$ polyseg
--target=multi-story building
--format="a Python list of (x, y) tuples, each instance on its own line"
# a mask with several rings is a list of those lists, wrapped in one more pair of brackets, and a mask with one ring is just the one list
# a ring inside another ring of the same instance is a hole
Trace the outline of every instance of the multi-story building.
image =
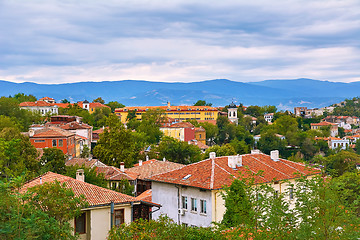
[(58, 110), (59, 106), (55, 105), (57, 104), (46, 102), (47, 101), (42, 101), (38, 100), (40, 101), (30, 102), (23, 102), (19, 104), (20, 108), (23, 109), (38, 113), (42, 115), (51, 114), (58, 114)]
[[(153, 213), (153, 218), (157, 219), (161, 214), (165, 214), (179, 224), (183, 224), (191, 226), (208, 227), (215, 222), (221, 222), (226, 209), (224, 200), (222, 196), (224, 186), (229, 186), (236, 176), (249, 176), (249, 172), (256, 173), (263, 170), (262, 176), (256, 175), (255, 180), (256, 184), (265, 183), (271, 185), (277, 193), (287, 192), (291, 185), (299, 175), (310, 176), (321, 173), (319, 169), (312, 170), (303, 164), (279, 158), (279, 151), (273, 151), (270, 156), (255, 151), (251, 154), (232, 156), (215, 157), (215, 153), (210, 153), (210, 158), (196, 163), (190, 164), (178, 169), (155, 175), (149, 178), (152, 182), (152, 201), (159, 203), (163, 207), (158, 211)], [(290, 204), (294, 204), (295, 201), (290, 194), (288, 200)]]
[(219, 110), (217, 108), (208, 106), (171, 106), (169, 101), (167, 106), (161, 106), (129, 107), (119, 108), (115, 109), (115, 114), (120, 118), (122, 123), (127, 123), (127, 117), (130, 112), (134, 111), (138, 120), (141, 120), (143, 114), (149, 110), (154, 110), (159, 109), (164, 111), (164, 116), (174, 119), (178, 121), (191, 120), (191, 119), (196, 120), (215, 120), (218, 118), (218, 114)]
[(333, 138), (334, 137), (338, 135), (338, 124), (334, 123), (325, 122), (321, 122), (319, 123), (311, 123), (310, 126), (311, 124), (311, 129), (314, 130), (320, 130), (322, 126), (323, 127), (330, 127), (330, 134)]

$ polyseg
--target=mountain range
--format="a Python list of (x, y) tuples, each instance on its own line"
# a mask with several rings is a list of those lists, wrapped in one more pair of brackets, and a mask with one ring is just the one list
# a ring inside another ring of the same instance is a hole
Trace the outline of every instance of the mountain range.
[(106, 81), (100, 82), (85, 82), (58, 84), (39, 84), (30, 82), (16, 83), (0, 80), (0, 96), (7, 96), (19, 93), (32, 94), (39, 98), (47, 96), (59, 101), (66, 98), (72, 102), (86, 100), (90, 101), (98, 97), (102, 97), (106, 102), (111, 101), (117, 101), (127, 106), (151, 106), (164, 105), (169, 101), (174, 105), (191, 105), (200, 99), (211, 103), (215, 106), (225, 106), (233, 101), (236, 103), (242, 103), (246, 106), (251, 105), (275, 105), (278, 109), (285, 110), (290, 110), (295, 106), (305, 106), (311, 108), (328, 106), (334, 103), (342, 101), (346, 98), (352, 98), (360, 95), (360, 82), (342, 83), (316, 80), (301, 78), (302, 79), (282, 80), (268, 80), (256, 82), (241, 82), (224, 79), (209, 80), (205, 81), (186, 83), (178, 83), (154, 82), (138, 80)]

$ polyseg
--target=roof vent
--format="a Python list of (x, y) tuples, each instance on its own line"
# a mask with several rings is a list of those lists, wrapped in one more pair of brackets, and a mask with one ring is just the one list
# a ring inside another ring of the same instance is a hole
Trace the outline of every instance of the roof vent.
[(271, 159), (274, 161), (279, 161), (279, 151), (278, 150), (274, 150), (270, 152)]
[(78, 169), (76, 172), (76, 180), (80, 180), (79, 181), (85, 182), (85, 178), (84, 169)]
[(216, 152), (210, 152), (209, 156), (211, 160), (212, 159), (215, 159), (216, 157)]
[(251, 154), (260, 154), (261, 153), (259, 149), (252, 149), (251, 152)]

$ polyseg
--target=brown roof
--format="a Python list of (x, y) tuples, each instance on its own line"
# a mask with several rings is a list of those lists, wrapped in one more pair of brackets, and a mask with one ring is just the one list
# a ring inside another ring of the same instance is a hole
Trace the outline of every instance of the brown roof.
[(165, 106), (138, 106), (136, 107), (129, 107), (119, 108), (115, 109), (115, 112), (122, 112), (131, 111), (135, 110), (139, 112), (143, 112), (148, 110), (151, 109), (159, 109), (167, 111), (218, 111), (218, 109), (214, 107), (204, 106), (169, 106), (171, 107)]
[(205, 144), (199, 141), (195, 140), (196, 141), (192, 140), (188, 142), (190, 143), (189, 144), (197, 146), (201, 149), (207, 149), (210, 147)]
[(216, 120), (196, 120), (200, 123), (207, 122), (213, 124), (211, 125), (216, 125)]
[(70, 177), (58, 174), (52, 172), (48, 172), (24, 184), (22, 188), (21, 187), (21, 192), (27, 191), (28, 188), (47, 182), (52, 182), (56, 180), (61, 183), (65, 183), (66, 187), (72, 189), (74, 193), (77, 197), (84, 195), (86, 199), (90, 206), (96, 206), (110, 204), (112, 201), (116, 204), (121, 204), (139, 201), (135, 198), (124, 194), (107, 189), (94, 185), (84, 182), (80, 181)]
[(228, 156), (222, 157), (218, 157), (214, 159), (207, 159), (200, 162), (187, 165), (179, 169), (165, 173), (152, 176), (149, 179), (153, 181), (163, 182), (188, 186), (191, 186), (204, 189), (221, 189), (223, 186), (232, 184), (233, 179), (241, 174), (245, 177), (250, 177), (252, 173), (258, 173), (259, 171), (263, 171), (262, 176), (255, 176), (255, 183), (263, 183), (270, 182), (275, 179), (278, 180), (282, 180), (294, 178), (298, 176), (297, 174), (311, 175), (320, 173), (320, 169), (311, 169), (302, 164), (283, 159), (279, 159), (279, 161), (272, 160), (269, 155), (261, 154), (246, 154), (242, 156), (242, 162), (243, 166), (235, 169), (228, 167)]
[(89, 124), (75, 122), (71, 122), (60, 126), (60, 128), (67, 130), (85, 129), (91, 129), (91, 126), (87, 125)]
[(321, 122), (319, 123), (311, 123), (311, 126), (329, 126), (327, 125), (337, 126), (337, 124), (335, 123), (325, 122)]
[(29, 138), (45, 138), (68, 137), (73, 136), (76, 134), (69, 131), (56, 127), (46, 127), (35, 131), (34, 135), (31, 137)]
[(106, 179), (110, 181), (118, 181), (124, 179), (131, 180), (135, 180), (139, 174), (131, 172), (127, 168), (123, 173), (120, 169), (113, 166), (108, 166), (104, 165), (106, 166), (100, 166), (96, 167), (96, 171), (99, 173), (104, 173)]
[(195, 130), (195, 132), (205, 132), (205, 129), (202, 127), (196, 127)]
[(78, 165), (79, 166), (83, 166), (92, 168), (94, 166), (99, 166), (106, 165), (96, 159), (80, 158), (73, 158), (69, 160), (64, 164), (67, 166), (74, 166)]
[(129, 168), (129, 171), (133, 172), (137, 174), (138, 174), (138, 178), (141, 179), (149, 178), (150, 176), (170, 171), (177, 169), (182, 168), (184, 165), (177, 163), (166, 161), (160, 161), (155, 159), (151, 159), (153, 160), (144, 161), (140, 167), (139, 164), (135, 164), (135, 166), (131, 168)]

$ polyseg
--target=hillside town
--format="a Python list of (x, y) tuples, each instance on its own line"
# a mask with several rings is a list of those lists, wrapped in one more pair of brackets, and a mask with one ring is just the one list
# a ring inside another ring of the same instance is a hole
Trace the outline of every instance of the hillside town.
[[(240, 239), (248, 239), (247, 234), (255, 234), (252, 223), (255, 219), (261, 231), (256, 233), (260, 239), (263, 233), (278, 235), (280, 229), (296, 234), (303, 231), (311, 235), (302, 225), (299, 214), (305, 214), (301, 206), (314, 207), (309, 217), (324, 221), (325, 215), (315, 209), (335, 211), (337, 218), (328, 222), (326, 228), (342, 228), (343, 237), (357, 235), (360, 230), (353, 225), (359, 220), (360, 206), (358, 202), (360, 190), (359, 184), (360, 154), (359, 104), (357, 97), (322, 109), (295, 108), (294, 112), (277, 110), (275, 106), (245, 106), (232, 102), (222, 107), (215, 107), (202, 99), (190, 106), (174, 106), (169, 102), (164, 106), (125, 106), (117, 102), (107, 103), (100, 97), (90, 102), (86, 100), (72, 104), (65, 99), (58, 103), (52, 98), (47, 96), (37, 99), (33, 96), (19, 93), (13, 96), (0, 98), (0, 142), (1, 152), (0, 173), (4, 202), (8, 204), (19, 196), (27, 197), (25, 202), (16, 204), (15, 208), (27, 208), (37, 210), (36, 214), (45, 211), (46, 217), (38, 217), (47, 223), (52, 219), (58, 222), (59, 230), (49, 230), (49, 235), (63, 232), (68, 238), (87, 239), (120, 239), (135, 224), (140, 224), (144, 221), (171, 222), (174, 231), (182, 226), (184, 232), (202, 228), (212, 238), (234, 238), (233, 233)], [(310, 201), (319, 191), (325, 191), (322, 206)], [(304, 193), (303, 187), (312, 188), (311, 193)], [(2, 216), (8, 227), (13, 223)], [(276, 229), (270, 226), (281, 219)], [(61, 202), (51, 203), (50, 196)], [(37, 230), (27, 225), (35, 236)], [(333, 230), (331, 234), (339, 234), (339, 230)], [(292, 214), (292, 218), (284, 219), (288, 214)], [(338, 222), (348, 221), (349, 226)], [(320, 229), (316, 229), (317, 234), (323, 234)], [(71, 195), (60, 192), (69, 190)], [(255, 208), (259, 203), (263, 208)]]

